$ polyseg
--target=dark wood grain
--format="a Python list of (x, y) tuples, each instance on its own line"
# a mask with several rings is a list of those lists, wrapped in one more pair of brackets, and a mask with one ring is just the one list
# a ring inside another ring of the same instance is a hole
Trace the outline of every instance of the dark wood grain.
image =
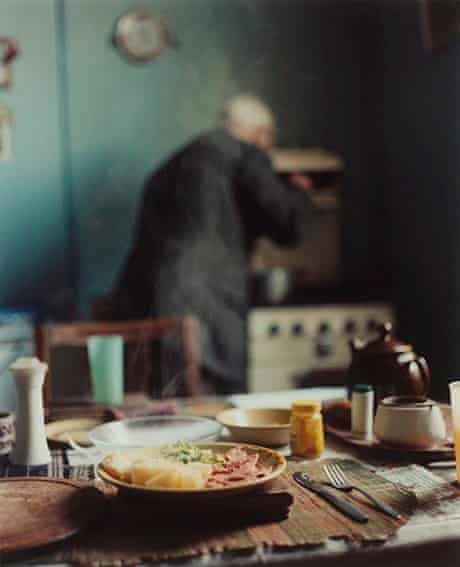
[[(360, 524), (348, 519), (320, 497), (298, 485), (291, 476), (296, 471), (305, 471), (315, 479), (324, 480), (323, 464), (333, 460), (318, 460), (307, 464), (292, 463), (276, 482), (263, 493), (237, 497), (224, 505), (210, 502), (202, 508), (182, 506), (175, 509), (134, 496), (130, 499), (116, 496), (110, 499), (110, 511), (105, 522), (96, 530), (91, 530), (64, 548), (55, 556), (56, 560), (88, 565), (96, 564), (107, 565), (154, 563), (164, 559), (181, 558), (223, 551), (252, 550), (261, 545), (272, 547), (290, 548), (322, 545), (330, 538), (369, 542), (382, 542), (393, 536), (412, 514), (416, 505), (416, 496), (399, 490), (391, 483), (352, 460), (341, 461), (341, 465), (353, 482), (371, 492), (403, 514), (399, 521), (379, 512), (361, 495), (336, 493), (370, 516), (368, 524)], [(284, 519), (288, 505), (290, 512)], [(458, 497), (456, 490), (453, 497)]]
[(105, 500), (104, 495), (94, 487), (82, 482), (65, 480), (33, 477), (0, 479), (0, 552), (15, 552), (44, 546), (64, 540), (75, 535), (86, 527), (97, 512), (102, 510)]

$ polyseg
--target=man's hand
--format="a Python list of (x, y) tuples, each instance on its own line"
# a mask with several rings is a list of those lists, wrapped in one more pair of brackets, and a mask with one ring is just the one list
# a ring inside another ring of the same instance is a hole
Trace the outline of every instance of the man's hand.
[(308, 175), (300, 174), (296, 173), (289, 176), (290, 182), (299, 189), (306, 192), (311, 192), (314, 187), (312, 179)]

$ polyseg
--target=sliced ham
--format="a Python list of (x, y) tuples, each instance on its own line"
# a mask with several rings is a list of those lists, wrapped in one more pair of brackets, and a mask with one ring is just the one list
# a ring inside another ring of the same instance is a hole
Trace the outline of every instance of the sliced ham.
[(248, 482), (261, 479), (271, 472), (271, 468), (263, 466), (259, 462), (259, 454), (248, 454), (243, 448), (236, 447), (231, 449), (224, 454), (223, 460), (215, 464), (211, 473), (207, 481), (207, 486), (211, 488), (227, 486), (231, 486), (237, 483)]

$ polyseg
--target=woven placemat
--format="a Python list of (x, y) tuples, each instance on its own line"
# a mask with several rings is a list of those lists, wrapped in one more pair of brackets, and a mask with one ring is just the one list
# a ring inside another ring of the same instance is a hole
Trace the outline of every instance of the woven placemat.
[(304, 464), (290, 463), (288, 469), (270, 490), (278, 494), (289, 492), (294, 498), (289, 517), (279, 522), (261, 517), (248, 526), (246, 514), (236, 516), (229, 514), (232, 521), (225, 523), (225, 508), (221, 511), (219, 523), (215, 516), (210, 523), (202, 506), (183, 508), (179, 523), (177, 510), (172, 509), (169, 515), (161, 503), (133, 498), (127, 500), (119, 497), (108, 498), (106, 513), (91, 531), (59, 547), (53, 554), (53, 560), (71, 562), (81, 565), (101, 566), (113, 565), (122, 566), (163, 559), (183, 557), (226, 551), (245, 551), (264, 546), (288, 548), (318, 546), (326, 542), (327, 538), (340, 538), (358, 541), (384, 541), (393, 535), (407, 520), (415, 508), (416, 502), (415, 496), (399, 489), (353, 460), (340, 460), (343, 468), (356, 484), (367, 488), (401, 512), (402, 520), (395, 520), (375, 510), (364, 497), (340, 493), (342, 497), (352, 502), (368, 514), (370, 521), (366, 524), (358, 524), (346, 518), (319, 497), (300, 487), (292, 479), (292, 473), (299, 470), (305, 471), (315, 478), (322, 479), (322, 465), (333, 460)]
[(40, 477), (63, 478), (74, 480), (91, 481), (95, 478), (94, 465), (70, 466), (67, 457), (67, 452), (63, 449), (51, 450), (51, 461), (48, 465), (38, 466), (32, 466), (14, 465), (10, 463), (7, 455), (0, 456), (0, 478), (13, 477), (27, 477), (31, 476)]

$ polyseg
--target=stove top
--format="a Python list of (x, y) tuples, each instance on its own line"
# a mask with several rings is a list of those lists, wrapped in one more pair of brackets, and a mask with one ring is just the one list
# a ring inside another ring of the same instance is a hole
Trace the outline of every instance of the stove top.
[(331, 285), (317, 286), (297, 286), (289, 292), (281, 302), (275, 303), (270, 303), (262, 294), (258, 294), (254, 288), (250, 295), (250, 307), (290, 307), (311, 305), (332, 304), (340, 304), (349, 303), (356, 304), (374, 302), (389, 302), (392, 296), (390, 288), (381, 286), (368, 285), (362, 284)]

